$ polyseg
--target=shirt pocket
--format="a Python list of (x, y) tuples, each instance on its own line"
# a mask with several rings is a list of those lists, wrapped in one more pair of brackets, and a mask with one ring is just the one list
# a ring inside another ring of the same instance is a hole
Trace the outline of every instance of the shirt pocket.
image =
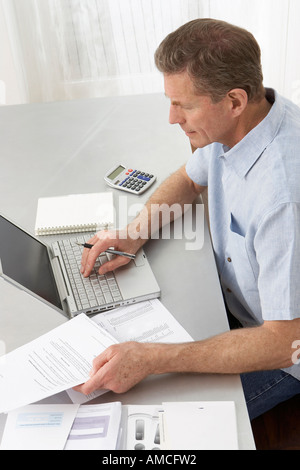
[(228, 240), (226, 252), (226, 257), (227, 267), (230, 266), (232, 281), (240, 289), (241, 293), (248, 303), (250, 300), (249, 295), (252, 297), (254, 291), (257, 292), (257, 284), (246, 246), (246, 238), (240, 233), (238, 233), (237, 228), (232, 219), (228, 233)]

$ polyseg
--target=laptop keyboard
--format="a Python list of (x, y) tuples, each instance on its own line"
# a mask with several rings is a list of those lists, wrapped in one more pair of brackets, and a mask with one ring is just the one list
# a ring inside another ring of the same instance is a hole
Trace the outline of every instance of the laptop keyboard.
[(89, 278), (84, 278), (80, 272), (83, 247), (78, 246), (73, 242), (85, 243), (87, 240), (83, 235), (75, 238), (60, 240), (59, 244), (62, 255), (78, 309), (83, 309), (92, 308), (123, 300), (113, 271), (104, 275), (99, 275), (98, 271), (101, 265), (108, 260), (112, 256), (105, 253), (101, 254), (97, 259), (93, 270)]

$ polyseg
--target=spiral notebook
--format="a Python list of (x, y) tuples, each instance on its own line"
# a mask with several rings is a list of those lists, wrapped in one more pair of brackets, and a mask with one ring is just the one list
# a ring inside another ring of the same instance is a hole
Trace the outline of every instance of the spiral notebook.
[(35, 229), (35, 234), (39, 236), (67, 233), (96, 231), (114, 227), (114, 215), (113, 196), (112, 192), (104, 192), (102, 193), (74, 194), (63, 196), (39, 198), (38, 202)]

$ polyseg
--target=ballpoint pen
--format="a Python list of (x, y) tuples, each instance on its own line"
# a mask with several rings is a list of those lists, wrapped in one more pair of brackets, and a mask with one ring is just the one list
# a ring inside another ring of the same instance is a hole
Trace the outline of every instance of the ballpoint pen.
[[(108, 249), (104, 251), (106, 253), (118, 255), (126, 257), (131, 259), (135, 259), (136, 255), (112, 249)], [(76, 245), (82, 246), (85, 248), (91, 249), (94, 245), (86, 243), (83, 243), (75, 242)]]

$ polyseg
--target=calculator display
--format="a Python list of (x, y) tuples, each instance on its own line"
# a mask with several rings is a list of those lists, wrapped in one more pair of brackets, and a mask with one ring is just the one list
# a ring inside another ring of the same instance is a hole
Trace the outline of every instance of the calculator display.
[(114, 180), (118, 175), (124, 171), (125, 167), (124, 167), (120, 165), (120, 166), (117, 167), (111, 174), (107, 176), (109, 179)]

